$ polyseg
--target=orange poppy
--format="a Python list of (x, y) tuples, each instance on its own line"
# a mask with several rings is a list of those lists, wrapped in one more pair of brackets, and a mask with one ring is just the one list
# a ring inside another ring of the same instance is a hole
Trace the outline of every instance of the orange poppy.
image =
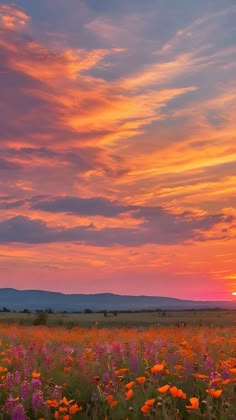
[(32, 374), (32, 378), (35, 379), (39, 379), (41, 375), (41, 374), (36, 371), (38, 370), (34, 370)]
[(185, 370), (186, 368), (180, 364), (176, 364), (175, 367), (176, 370)]
[(155, 366), (151, 367), (151, 372), (153, 373), (157, 373), (163, 370), (165, 366), (165, 362), (162, 362), (162, 363), (154, 365)]
[(114, 372), (116, 376), (121, 374), (126, 373), (131, 369), (128, 368), (123, 368), (119, 369), (114, 371)]
[(111, 400), (110, 407), (115, 407), (118, 403), (118, 401), (117, 400), (113, 400), (112, 402)]
[(70, 414), (72, 414), (72, 415), (76, 413), (77, 412), (78, 412), (82, 411), (82, 407), (80, 407), (76, 404), (75, 404), (71, 406), (69, 410)]
[(215, 398), (219, 398), (221, 396), (222, 392), (222, 390), (218, 389), (220, 390), (211, 389), (207, 389), (206, 392), (210, 395)]
[(47, 400), (47, 403), (49, 407), (57, 407), (58, 406), (58, 402), (55, 400)]
[(146, 380), (146, 378), (144, 377), (137, 377), (136, 380), (141, 386)]
[(67, 407), (59, 407), (59, 412), (62, 413), (67, 413), (68, 409)]
[(113, 396), (111, 395), (110, 395), (106, 397), (106, 401), (109, 403), (113, 400)]
[(2, 359), (2, 363), (6, 363), (10, 364), (12, 360), (12, 359), (5, 357), (3, 358)]
[(158, 389), (156, 390), (162, 394), (166, 393), (170, 388), (170, 385), (166, 384), (168, 385), (165, 385), (161, 387), (157, 388)]
[(66, 397), (64, 396), (60, 402), (61, 403), (62, 403), (67, 406), (71, 404), (73, 401), (73, 400), (68, 401)]
[(186, 409), (191, 410), (197, 410), (199, 406), (199, 399), (197, 397), (193, 397), (189, 399), (189, 400), (191, 404), (191, 406), (186, 406)]
[(203, 374), (196, 373), (192, 375), (199, 379), (208, 379), (208, 376)]
[(151, 407), (147, 405), (144, 404), (141, 408), (141, 412), (144, 413), (148, 413), (150, 411)]
[(172, 396), (176, 397), (177, 396), (177, 392), (178, 390), (176, 386), (172, 386), (169, 390), (169, 392), (170, 392)]
[(132, 398), (133, 394), (133, 390), (131, 389), (130, 389), (124, 394), (126, 395), (125, 399), (128, 400), (130, 400)]
[(184, 399), (186, 399), (186, 395), (182, 390), (177, 388), (176, 386), (172, 386), (169, 390), (172, 396), (174, 397), (178, 397)]
[(225, 379), (227, 380), (223, 380), (221, 384), (224, 385), (226, 385), (231, 382), (230, 379)]
[(127, 388), (128, 390), (133, 388), (134, 382), (135, 381), (132, 381), (128, 383), (125, 385), (126, 390)]
[(152, 399), (148, 399), (150, 400), (145, 401), (145, 405), (150, 406), (150, 407), (155, 403), (156, 399), (154, 398)]
[(179, 388), (179, 393), (178, 397), (184, 399), (186, 399), (187, 398), (185, 393), (180, 389)]
[(211, 384), (218, 383), (222, 381), (223, 380), (219, 377), (214, 379), (209, 383)]

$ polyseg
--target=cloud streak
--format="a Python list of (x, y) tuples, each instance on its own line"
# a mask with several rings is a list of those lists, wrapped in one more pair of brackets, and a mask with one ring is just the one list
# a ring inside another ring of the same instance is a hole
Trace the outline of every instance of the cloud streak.
[[(226, 216), (222, 214), (209, 215), (201, 217), (197, 217), (193, 214), (189, 212), (178, 214), (169, 213), (160, 207), (156, 208), (148, 208), (132, 209), (134, 212), (134, 217), (140, 221), (139, 225), (133, 228), (119, 227), (107, 227), (100, 229), (96, 227), (94, 223), (85, 226), (83, 225), (70, 227), (56, 226), (48, 226), (42, 219), (33, 219), (23, 216), (17, 216), (0, 223), (0, 242), (4, 243), (19, 242), (17, 243), (36, 244), (59, 242), (78, 242), (89, 245), (106, 247), (114, 245), (129, 246), (140, 246), (146, 244), (156, 244), (173, 245), (179, 243), (184, 243), (190, 241), (202, 241), (207, 240), (203, 233), (209, 231), (216, 226), (222, 224), (225, 230), (235, 221), (235, 216)], [(101, 215), (105, 217), (115, 216), (119, 213), (127, 210), (127, 208), (123, 207), (97, 199), (90, 199), (77, 201), (73, 199), (56, 199), (54, 203), (37, 206), (52, 212), (68, 211), (69, 206), (73, 212), (89, 216)]]

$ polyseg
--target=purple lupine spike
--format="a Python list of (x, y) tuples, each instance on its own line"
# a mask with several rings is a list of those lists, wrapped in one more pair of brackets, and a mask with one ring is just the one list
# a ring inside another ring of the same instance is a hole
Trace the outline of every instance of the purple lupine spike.
[(24, 408), (22, 404), (20, 404), (16, 405), (13, 409), (11, 419), (14, 420), (25, 420), (27, 419)]
[(9, 356), (12, 357), (16, 356), (18, 358), (23, 358), (25, 354), (25, 350), (24, 350), (23, 346), (14, 346), (10, 349), (9, 354)]
[(31, 368), (28, 366), (24, 366), (24, 374), (25, 378), (30, 378), (32, 373), (32, 368)]
[(8, 372), (6, 376), (6, 380), (5, 382), (7, 389), (12, 390), (14, 387), (14, 375), (9, 372)]
[(21, 386), (21, 397), (24, 401), (25, 400), (28, 398), (30, 391), (30, 384), (26, 381), (24, 381)]
[(19, 371), (16, 371), (15, 373), (14, 380), (15, 384), (19, 384), (21, 381), (21, 375)]
[(213, 365), (212, 359), (208, 356), (206, 356), (205, 359), (205, 366), (207, 370), (211, 370)]
[(139, 371), (139, 356), (138, 358), (137, 354), (133, 353), (132, 355), (131, 353), (130, 360), (130, 366), (135, 375), (137, 376), (137, 375)]
[(29, 348), (30, 352), (33, 352), (34, 351), (36, 347), (36, 343), (32, 342), (31, 344), (30, 342)]
[(4, 408), (5, 412), (9, 413), (10, 412), (11, 412), (15, 405), (15, 398), (13, 398), (11, 394), (10, 394), (5, 404)]
[(39, 389), (42, 385), (42, 383), (40, 379), (35, 379), (33, 378), (31, 382), (32, 386), (32, 387), (34, 390)]
[(44, 399), (43, 392), (41, 390), (37, 390), (33, 393), (32, 398), (32, 406), (34, 411), (36, 412), (40, 410), (44, 407)]
[(110, 377), (108, 372), (105, 372), (103, 375), (103, 380), (102, 380), (104, 385), (107, 385), (109, 383)]
[(50, 354), (46, 354), (48, 355), (45, 355), (45, 363), (47, 367), (51, 365), (52, 361), (52, 356)]

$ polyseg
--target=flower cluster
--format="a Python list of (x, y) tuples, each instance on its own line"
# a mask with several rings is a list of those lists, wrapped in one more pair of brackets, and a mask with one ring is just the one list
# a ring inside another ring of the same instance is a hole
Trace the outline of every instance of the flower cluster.
[(165, 418), (178, 420), (196, 418), (231, 420), (236, 412), (236, 337), (232, 328), (197, 327), (180, 329), (175, 327), (140, 329), (125, 329), (74, 328), (70, 330), (60, 327), (51, 328), (0, 325), (0, 417), (8, 420), (43, 420), (57, 419), (61, 420), (84, 419), (106, 420), (125, 419), (161, 419)]

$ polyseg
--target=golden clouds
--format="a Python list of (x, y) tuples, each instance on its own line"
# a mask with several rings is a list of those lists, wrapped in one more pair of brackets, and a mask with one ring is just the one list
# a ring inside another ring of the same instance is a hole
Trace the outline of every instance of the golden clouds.
[[(25, 49), (21, 51), (10, 60), (11, 65), (18, 70), (45, 83), (52, 83), (62, 87), (65, 80), (72, 81), (76, 81), (77, 78), (80, 72), (91, 69), (107, 55), (114, 51), (102, 50), (87, 51), (85, 50), (66, 50), (61, 53), (59, 52), (55, 53), (36, 42), (29, 42), (25, 45)], [(38, 66), (34, 66), (36, 62)]]
[[(88, 17), (80, 16), (81, 27), (72, 29), (62, 25), (61, 34), (56, 38), (61, 17), (56, 13), (47, 25), (35, 16), (31, 18), (17, 6), (0, 6), (1, 90), (0, 136), (1, 140), (0, 183), (2, 194), (0, 200), (0, 226), (5, 237), (1, 248), (9, 260), (9, 246), (16, 249), (16, 260), (21, 267), (29, 254), (30, 264), (49, 266), (51, 259), (60, 270), (81, 267), (90, 270), (91, 278), (94, 267), (101, 270), (104, 275), (113, 274), (116, 267), (129, 273), (138, 268), (145, 274), (151, 271), (154, 279), (164, 276), (176, 279), (181, 275), (197, 276), (206, 273), (208, 280), (234, 274), (233, 263), (225, 260), (217, 261), (214, 275), (212, 268), (215, 253), (227, 245), (229, 252), (235, 247), (235, 193), (236, 182), (235, 115), (236, 91), (232, 73), (236, 63), (236, 49), (228, 40), (230, 36), (226, 28), (221, 32), (222, 42), (216, 36), (219, 19), (230, 16), (230, 9), (187, 20), (171, 30), (163, 25), (147, 28), (146, 15), (128, 13), (121, 28), (119, 17), (115, 17), (116, 27), (112, 23), (112, 17), (102, 17), (94, 10), (88, 12)], [(15, 244), (21, 241), (22, 250)], [(74, 13), (68, 4), (68, 13)]]

